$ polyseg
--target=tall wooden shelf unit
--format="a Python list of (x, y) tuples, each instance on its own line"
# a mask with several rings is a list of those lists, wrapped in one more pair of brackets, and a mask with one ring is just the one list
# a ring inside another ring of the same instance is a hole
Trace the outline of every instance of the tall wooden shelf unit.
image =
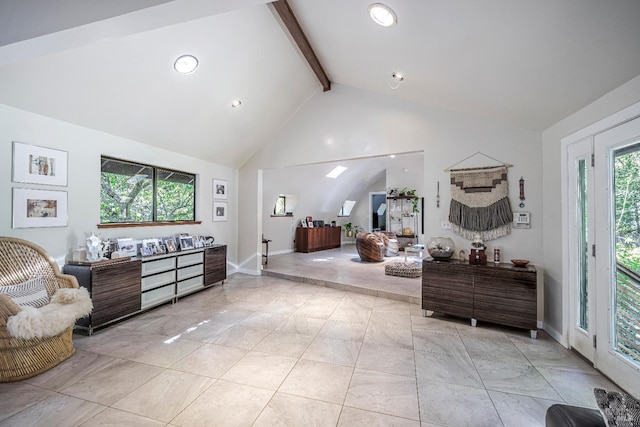
[[(413, 197), (409, 196), (387, 196), (387, 230), (395, 233), (398, 239), (398, 242), (401, 248), (408, 245), (412, 245), (417, 243), (418, 227), (418, 218), (417, 213), (413, 212)], [(406, 229), (410, 229), (411, 233), (405, 233)]]

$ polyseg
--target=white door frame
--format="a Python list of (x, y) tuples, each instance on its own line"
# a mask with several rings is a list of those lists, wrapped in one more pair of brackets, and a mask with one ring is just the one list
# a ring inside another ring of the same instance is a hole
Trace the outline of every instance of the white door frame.
[(562, 334), (560, 343), (566, 347), (569, 347), (569, 329), (571, 326), (570, 314), (571, 294), (570, 272), (566, 266), (570, 265), (569, 253), (569, 245), (571, 245), (571, 236), (569, 232), (572, 225), (572, 222), (570, 205), (572, 201), (569, 188), (570, 173), (566, 166), (568, 164), (569, 152), (569, 146), (582, 140), (617, 126), (640, 116), (640, 101), (593, 124), (566, 137), (561, 139), (561, 160), (562, 228), (562, 265), (564, 266), (562, 272)]

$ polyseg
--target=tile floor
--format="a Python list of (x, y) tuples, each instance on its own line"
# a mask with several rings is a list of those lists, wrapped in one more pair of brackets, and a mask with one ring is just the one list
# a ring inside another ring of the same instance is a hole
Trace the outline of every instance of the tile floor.
[(594, 407), (593, 386), (616, 389), (606, 378), (541, 332), (538, 340), (531, 340), (527, 331), (481, 325), (473, 329), (466, 321), (444, 317), (422, 318), (419, 305), (272, 277), (257, 277), (235, 274), (222, 286), (214, 287), (107, 328), (90, 337), (75, 334), (76, 355), (44, 374), (21, 382), (0, 384), (0, 426), (393, 426), (542, 426), (547, 407), (556, 401)]

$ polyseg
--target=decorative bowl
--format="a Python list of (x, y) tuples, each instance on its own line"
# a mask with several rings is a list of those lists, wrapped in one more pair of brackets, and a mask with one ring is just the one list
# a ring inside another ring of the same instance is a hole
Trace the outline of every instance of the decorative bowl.
[(511, 262), (516, 266), (525, 266), (530, 262), (529, 260), (519, 259), (512, 259)]
[(429, 254), (433, 259), (438, 260), (449, 260), (454, 253), (455, 249), (455, 245), (452, 239), (445, 237), (431, 237), (427, 243), (427, 250)]

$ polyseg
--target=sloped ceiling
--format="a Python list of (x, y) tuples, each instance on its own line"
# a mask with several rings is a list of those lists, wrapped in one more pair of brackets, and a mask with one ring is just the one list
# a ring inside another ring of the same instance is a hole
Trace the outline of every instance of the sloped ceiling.
[[(62, 0), (54, 3), (44, 0), (0, 2), (0, 103), (237, 168), (281, 127), (310, 96), (322, 89), (270, 6), (268, 0), (116, 0), (112, 1)], [(398, 25), (388, 28), (379, 27), (367, 17), (368, 0), (288, 0), (330, 78), (334, 82), (488, 120), (541, 131), (640, 74), (640, 2), (636, 0), (539, 0), (387, 0), (398, 16)], [(200, 59), (199, 70), (183, 77), (172, 70), (173, 61), (182, 53), (192, 53)], [(404, 72), (407, 80), (393, 90), (392, 72)], [(229, 107), (234, 98), (244, 102), (238, 110)]]

